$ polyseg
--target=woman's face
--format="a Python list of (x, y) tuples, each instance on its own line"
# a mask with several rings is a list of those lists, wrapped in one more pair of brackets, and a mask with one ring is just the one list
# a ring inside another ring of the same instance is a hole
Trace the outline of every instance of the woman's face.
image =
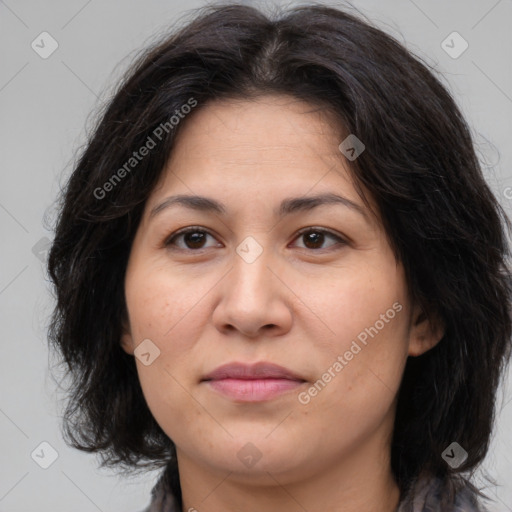
[[(381, 225), (371, 215), (351, 184), (344, 157), (338, 148), (343, 139), (333, 120), (305, 103), (286, 97), (268, 96), (254, 101), (210, 103), (187, 119), (163, 176), (149, 199), (133, 243), (124, 286), (130, 322), (121, 342), (126, 352), (135, 354), (140, 383), (147, 403), (158, 424), (176, 444), (179, 464), (232, 472), (240, 478), (274, 475), (281, 483), (344, 468), (365, 471), (386, 461), (394, 419), (395, 399), (408, 355), (420, 355), (442, 336), (432, 334), (419, 312), (408, 303), (403, 267), (396, 262)], [(243, 366), (213, 375), (213, 371), (229, 362)], [(208, 198), (171, 202), (170, 198), (180, 195)], [(281, 372), (271, 367), (251, 367), (259, 362), (281, 366)], [(321, 199), (328, 194), (343, 197), (344, 202)], [(177, 231), (190, 226), (192, 233), (177, 235)]]

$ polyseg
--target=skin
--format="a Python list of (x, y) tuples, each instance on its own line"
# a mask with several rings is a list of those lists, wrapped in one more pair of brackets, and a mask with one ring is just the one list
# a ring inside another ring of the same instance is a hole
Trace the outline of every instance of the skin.
[[(254, 100), (212, 102), (193, 112), (184, 123), (171, 157), (148, 201), (131, 250), (124, 286), (129, 319), (121, 343), (130, 355), (144, 339), (150, 339), (161, 353), (148, 367), (136, 358), (139, 379), (146, 401), (157, 422), (176, 445), (185, 511), (225, 512), (242, 510), (250, 512), (394, 511), (399, 504), (399, 490), (390, 469), (390, 450), (398, 391), (407, 356), (418, 356), (433, 347), (442, 337), (442, 327), (429, 325), (420, 308), (410, 303), (402, 266), (396, 262), (379, 217), (373, 218), (353, 186), (345, 158), (337, 147), (346, 136), (329, 115), (308, 104), (286, 96), (264, 96)], [(263, 402), (245, 403), (223, 396), (201, 380), (206, 374), (226, 362), (270, 361), (296, 372), (306, 381), (297, 388)], [(346, 352), (360, 333), (374, 324), (396, 303), (403, 307), (362, 348), (307, 404), (297, 398), (311, 387)], [(279, 218), (273, 212), (283, 199), (332, 191), (362, 206), (368, 218), (342, 205), (325, 205)], [(151, 209), (174, 194), (199, 194), (224, 203), (228, 214), (198, 212), (176, 204), (150, 218)], [(250, 235), (264, 251), (249, 264), (235, 250)], [(173, 233), (187, 226), (197, 226), (210, 233), (202, 243), (183, 235), (165, 245)], [(315, 241), (297, 232), (305, 227), (330, 229), (346, 242), (342, 243), (328, 235)], [(241, 462), (237, 454), (249, 442), (261, 457), (251, 468)]]

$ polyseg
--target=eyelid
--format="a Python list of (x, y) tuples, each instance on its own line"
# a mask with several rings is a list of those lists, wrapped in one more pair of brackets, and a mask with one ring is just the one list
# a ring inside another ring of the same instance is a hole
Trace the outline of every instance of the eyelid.
[[(337, 245), (347, 245), (349, 242), (347, 238), (329, 229), (315, 226), (308, 226), (300, 229), (296, 234), (293, 240), (295, 240), (305, 233), (310, 232), (317, 232), (322, 233), (336, 239), (338, 243), (329, 247), (334, 247)], [(216, 236), (210, 230), (200, 226), (188, 226), (173, 233), (164, 239), (163, 244), (165, 248), (169, 248), (172, 245), (171, 242), (180, 236), (192, 232), (202, 232), (216, 239)], [(196, 249), (183, 249), (179, 247), (173, 247), (174, 250), (199, 253), (210, 248), (209, 247)], [(321, 252), (331, 249), (329, 248), (319, 249), (298, 248), (314, 252)]]
[[(179, 230), (174, 232), (170, 235), (165, 238), (163, 242), (164, 247), (168, 248), (173, 240), (179, 236), (186, 234), (190, 232), (203, 232), (211, 237), (216, 238), (216, 236), (209, 230), (203, 227), (199, 226), (188, 226)], [(183, 249), (178, 247), (174, 247), (174, 249), (179, 250), (194, 252), (199, 252), (206, 249), (203, 248), (199, 249)]]
[(314, 232), (321, 233), (335, 239), (336, 243), (324, 248), (314, 249), (310, 249), (306, 247), (296, 247), (300, 250), (309, 254), (315, 254), (319, 256), (321, 255), (339, 250), (343, 247), (349, 245), (349, 239), (336, 232), (326, 228), (313, 226), (307, 226), (307, 227), (300, 229), (294, 237), (293, 241), (300, 239), (301, 235), (308, 232)]
[(295, 238), (298, 237), (304, 233), (309, 232), (318, 232), (329, 235), (341, 242), (348, 243), (348, 239), (344, 237), (336, 232), (326, 228), (314, 226), (307, 226), (309, 227), (302, 228), (298, 231)]

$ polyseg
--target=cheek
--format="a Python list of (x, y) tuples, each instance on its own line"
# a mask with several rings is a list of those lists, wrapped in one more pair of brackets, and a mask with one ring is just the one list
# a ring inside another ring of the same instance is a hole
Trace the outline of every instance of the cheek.
[[(320, 356), (316, 367), (320, 369), (318, 384), (311, 389), (311, 405), (319, 411), (329, 409), (329, 405), (335, 402), (345, 405), (344, 412), (350, 411), (356, 416), (365, 410), (382, 406), (384, 410), (388, 407), (398, 390), (407, 355), (408, 335), (406, 292), (402, 273), (393, 262), (385, 268), (376, 266), (344, 272), (340, 279), (325, 289), (317, 304), (323, 323), (329, 327), (328, 336), (315, 336), (315, 348)], [(333, 409), (332, 414), (339, 414)], [(325, 326), (321, 332), (326, 332)]]
[(186, 324), (190, 339), (197, 322), (191, 321), (197, 305), (209, 290), (208, 282), (203, 279), (195, 279), (191, 282), (189, 277), (184, 278), (184, 274), (157, 266), (148, 265), (128, 275), (126, 282), (126, 294), (132, 332), (139, 340), (146, 338), (154, 339), (155, 343), (163, 350), (172, 350), (179, 351), (182, 345), (186, 345), (186, 339), (177, 335)]
[(328, 329), (328, 339), (323, 338), (320, 346), (324, 349), (348, 350), (353, 340), (359, 339), (363, 345), (365, 341), (374, 340), (376, 345), (389, 338), (403, 338), (406, 315), (406, 288), (401, 269), (394, 264), (394, 260), (384, 260), (379, 264), (349, 265), (340, 272), (333, 272), (330, 277), (330, 281), (322, 287), (310, 292), (307, 300)]
[(195, 340), (201, 340), (200, 334), (205, 313), (201, 300), (211, 287), (196, 278), (192, 286), (176, 273), (156, 267), (138, 268), (136, 272), (127, 273), (125, 288), (131, 331), (135, 346), (149, 338), (158, 348), (160, 354), (149, 366), (145, 366), (140, 360), (136, 359), (137, 370), (141, 387), (148, 406), (156, 420), (170, 436), (167, 425), (173, 425), (172, 417), (181, 416), (180, 425), (185, 425), (201, 414), (201, 409), (193, 401), (188, 390), (194, 386), (197, 373), (195, 366), (205, 358)]

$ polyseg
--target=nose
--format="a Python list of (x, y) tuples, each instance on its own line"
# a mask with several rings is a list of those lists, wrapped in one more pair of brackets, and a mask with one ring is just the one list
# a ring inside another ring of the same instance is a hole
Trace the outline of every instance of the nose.
[(237, 331), (247, 337), (256, 338), (263, 336), (276, 336), (284, 334), (291, 328), (292, 320), (292, 302), (294, 295), (287, 285), (283, 265), (279, 265), (277, 261), (271, 257), (270, 250), (265, 249), (255, 261), (248, 262), (234, 252), (232, 269), (219, 284), (220, 297), (213, 315), (213, 322), (216, 328), (224, 334)]

